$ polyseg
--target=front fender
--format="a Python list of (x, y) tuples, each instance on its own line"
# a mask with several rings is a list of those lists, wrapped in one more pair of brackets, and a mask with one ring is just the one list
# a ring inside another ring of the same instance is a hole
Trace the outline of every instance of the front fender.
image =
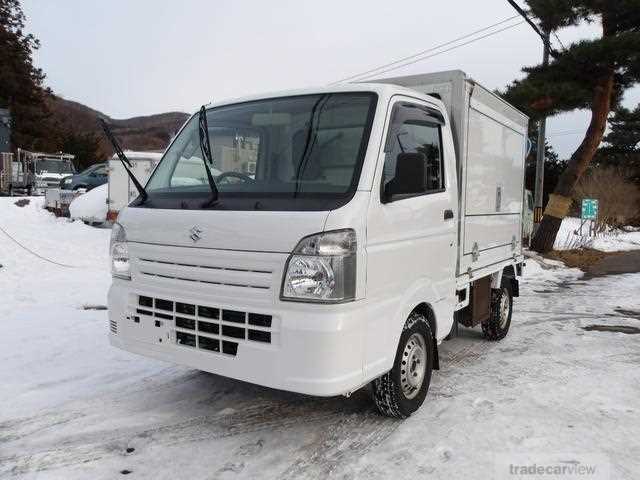
[[(425, 278), (418, 280), (406, 291), (401, 300), (396, 314), (393, 319), (390, 331), (390, 339), (389, 347), (391, 351), (395, 352), (406, 321), (410, 314), (418, 307), (425, 304), (432, 311), (434, 318), (434, 329), (433, 333), (438, 343), (450, 332), (453, 322), (453, 306), (445, 298), (439, 297), (432, 282)], [(394, 363), (392, 357), (390, 367)]]

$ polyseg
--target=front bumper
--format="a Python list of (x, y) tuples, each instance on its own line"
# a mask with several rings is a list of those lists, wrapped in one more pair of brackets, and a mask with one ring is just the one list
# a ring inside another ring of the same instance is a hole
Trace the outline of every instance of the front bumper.
[[(222, 304), (209, 296), (183, 290), (146, 286), (143, 291), (134, 287), (132, 282), (114, 279), (109, 295), (109, 317), (111, 332), (109, 336), (111, 344), (126, 351), (273, 388), (319, 396), (331, 396), (349, 393), (365, 384), (363, 369), (366, 308), (364, 301), (338, 305), (323, 305), (280, 302), (262, 306), (247, 306), (246, 302), (225, 300)], [(270, 330), (271, 342), (266, 343), (229, 339), (237, 342), (237, 352), (233, 355), (210, 351), (179, 344), (176, 340), (176, 313), (159, 319), (151, 315), (136, 315), (139, 295), (198, 305), (213, 306), (231, 310), (272, 316), (273, 320)]]

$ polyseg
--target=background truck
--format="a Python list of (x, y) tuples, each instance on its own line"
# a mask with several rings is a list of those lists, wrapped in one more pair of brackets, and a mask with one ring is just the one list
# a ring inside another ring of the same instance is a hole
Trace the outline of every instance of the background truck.
[[(107, 221), (113, 222), (117, 218), (118, 212), (128, 205), (130, 201), (137, 197), (138, 193), (116, 155), (114, 155), (108, 162), (108, 184), (107, 203), (108, 207), (107, 214)], [(152, 172), (162, 157), (162, 153), (158, 152), (130, 151), (125, 151), (125, 153), (132, 164), (132, 171), (138, 180), (143, 184), (147, 181)]]
[(3, 155), (2, 162), (2, 180), (0, 184), (2, 188), (2, 193), (10, 195), (17, 193), (29, 195), (44, 195), (47, 188), (57, 188), (62, 178), (75, 173), (75, 168), (73, 164), (74, 155), (59, 153), (54, 154), (38, 152), (32, 152), (18, 148), (15, 154)]
[[(468, 327), (480, 326), (488, 341), (504, 339), (511, 325), (513, 298), (518, 295), (523, 265), (522, 233), (527, 117), (459, 70), (245, 98), (204, 108), (187, 122), (159, 163), (140, 196), (121, 212), (112, 231), (111, 252), (113, 281), (109, 294), (109, 341), (118, 348), (271, 387), (319, 396), (346, 395), (370, 383), (375, 404), (383, 415), (407, 417), (424, 403), (433, 370), (439, 368), (438, 345), (456, 334), (458, 323)], [(215, 154), (223, 145), (243, 145), (251, 162), (236, 162)], [(194, 170), (195, 158), (203, 164)]]

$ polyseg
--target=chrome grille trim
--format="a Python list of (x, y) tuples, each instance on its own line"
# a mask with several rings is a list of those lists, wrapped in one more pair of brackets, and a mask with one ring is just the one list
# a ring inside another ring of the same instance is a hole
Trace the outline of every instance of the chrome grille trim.
[(202, 265), (189, 264), (183, 263), (171, 262), (159, 260), (143, 258), (138, 258), (142, 262), (156, 263), (158, 264), (171, 265), (184, 267), (226, 271), (243, 272), (250, 273), (273, 274), (273, 271), (267, 270), (260, 270), (246, 269), (230, 267), (225, 267)]
[(187, 263), (183, 261), (179, 262), (174, 262), (163, 260), (157, 260), (142, 256), (137, 259), (138, 269), (142, 277), (184, 281), (217, 286), (268, 290), (272, 289), (273, 275), (273, 270), (243, 268), (234, 266), (206, 265)]
[(147, 272), (140, 270), (140, 274), (147, 276), (175, 280), (207, 284), (223, 286), (228, 286), (246, 288), (252, 288), (259, 289), (268, 290), (271, 288), (267, 286), (262, 286), (245, 284), (241, 284), (227, 283), (204, 280), (180, 277)]

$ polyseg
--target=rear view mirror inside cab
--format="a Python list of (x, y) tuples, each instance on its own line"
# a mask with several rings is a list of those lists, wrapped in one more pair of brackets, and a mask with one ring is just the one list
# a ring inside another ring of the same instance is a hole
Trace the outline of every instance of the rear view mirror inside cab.
[(287, 125), (291, 124), (291, 113), (254, 113), (251, 122), (253, 126), (268, 126)]

